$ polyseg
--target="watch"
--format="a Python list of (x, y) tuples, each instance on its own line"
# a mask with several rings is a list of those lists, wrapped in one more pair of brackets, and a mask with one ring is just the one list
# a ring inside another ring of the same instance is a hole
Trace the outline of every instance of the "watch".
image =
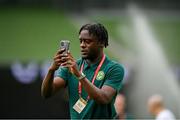
[(78, 80), (84, 79), (86, 76), (82, 71), (80, 77), (78, 77)]

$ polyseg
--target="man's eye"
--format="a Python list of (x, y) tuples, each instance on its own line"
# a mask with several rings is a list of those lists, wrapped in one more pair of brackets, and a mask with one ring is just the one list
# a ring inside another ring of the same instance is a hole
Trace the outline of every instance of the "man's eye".
[(84, 41), (88, 44), (92, 41), (89, 40)]

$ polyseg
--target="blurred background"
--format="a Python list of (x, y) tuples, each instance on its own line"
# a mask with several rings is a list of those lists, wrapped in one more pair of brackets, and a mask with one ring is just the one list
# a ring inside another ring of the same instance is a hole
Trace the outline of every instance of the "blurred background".
[(80, 52), (78, 34), (78, 30), (83, 24), (91, 22), (100, 22), (108, 29), (109, 35), (109, 46), (105, 51), (108, 56), (115, 60), (120, 62), (125, 68), (125, 77), (123, 82), (124, 86), (121, 91), (126, 96), (127, 102), (127, 111), (134, 118), (143, 119), (154, 118), (148, 111), (147, 102), (150, 95), (159, 94), (163, 96), (166, 107), (174, 113), (176, 117), (180, 119), (180, 31), (180, 0), (0, 0), (0, 92), (0, 118), (69, 118), (68, 97), (68, 91), (64, 89), (50, 99), (44, 100), (40, 94), (41, 85), (44, 75), (45, 75), (54, 55), (59, 47), (60, 40), (67, 39), (71, 41), (71, 45), (70, 50), (75, 58), (80, 58)]

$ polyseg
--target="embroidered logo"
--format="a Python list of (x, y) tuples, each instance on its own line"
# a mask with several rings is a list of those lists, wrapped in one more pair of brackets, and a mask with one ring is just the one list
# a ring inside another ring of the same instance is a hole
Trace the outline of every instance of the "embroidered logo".
[(103, 80), (104, 79), (105, 73), (103, 71), (99, 71), (97, 76), (96, 79), (99, 80)]

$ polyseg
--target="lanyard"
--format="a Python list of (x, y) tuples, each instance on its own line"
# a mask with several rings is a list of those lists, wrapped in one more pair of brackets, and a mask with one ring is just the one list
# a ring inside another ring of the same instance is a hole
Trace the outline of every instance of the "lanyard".
[[(105, 54), (103, 54), (103, 56), (98, 66), (95, 71), (92, 81), (92, 84), (94, 84), (94, 82), (99, 71), (105, 60)], [(81, 81), (80, 83), (79, 81), (78, 88), (78, 92), (80, 97), (81, 97), (82, 89)], [(81, 66), (80, 70), (81, 74), (83, 72), (84, 64), (84, 62)], [(87, 102), (90, 98), (88, 94), (87, 100)]]

